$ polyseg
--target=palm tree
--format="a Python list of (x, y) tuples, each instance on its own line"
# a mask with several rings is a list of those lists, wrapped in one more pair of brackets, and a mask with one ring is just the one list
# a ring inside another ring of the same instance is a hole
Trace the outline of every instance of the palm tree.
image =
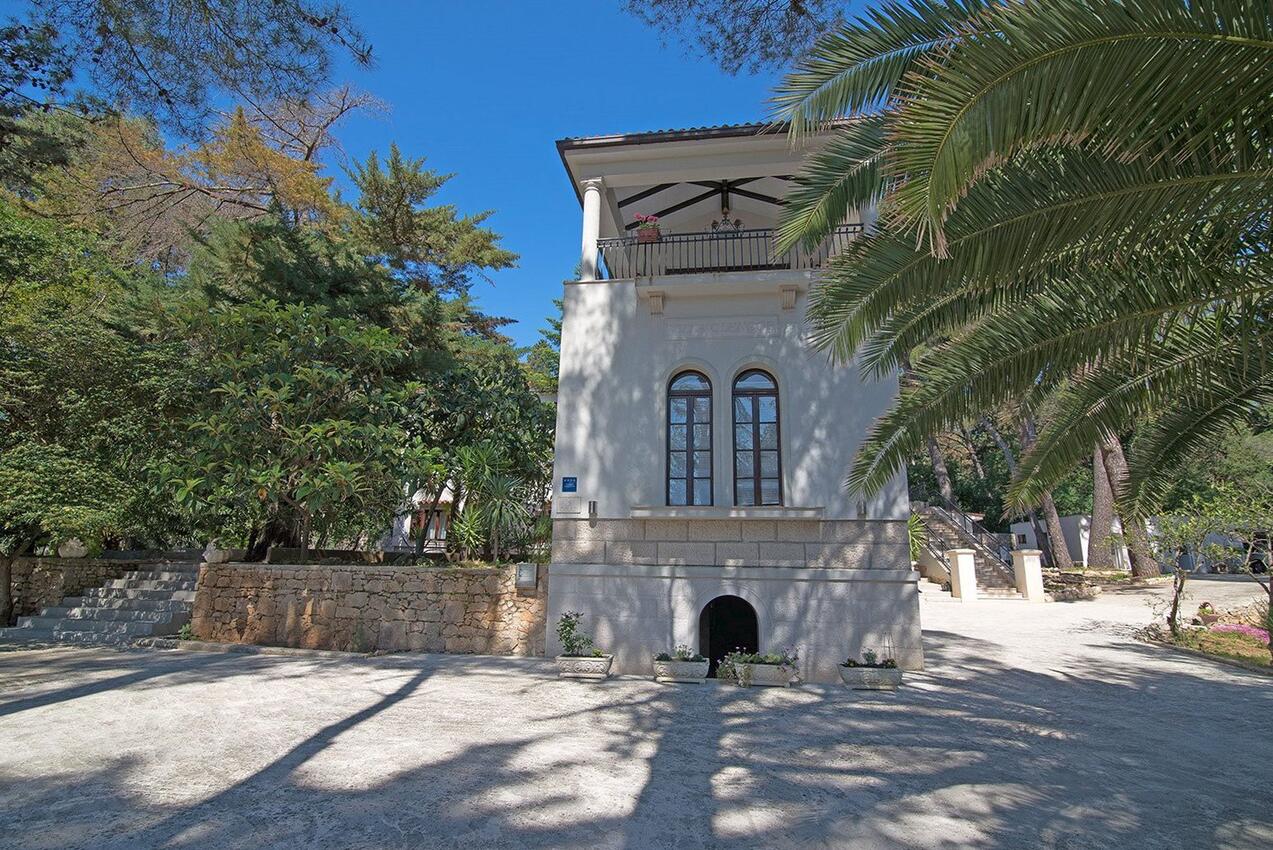
[(911, 0), (891, 3), (823, 38), (780, 86), (774, 103), (795, 140), (814, 128), (831, 126), (835, 135), (798, 175), (781, 226), (781, 247), (818, 244), (855, 209), (878, 208), (877, 226), (834, 260), (810, 304), (814, 340), (842, 361), (857, 356), (867, 377), (891, 373), (908, 360), (920, 380), (908, 383), (855, 458), (847, 483), (859, 493), (879, 489), (930, 437), (1015, 399), (1049, 412), (1022, 458), (1005, 502), (1010, 511), (1025, 511), (1098, 445), (1124, 455), (1117, 437), (1141, 426), (1115, 488), (1125, 518), (1145, 515), (1183, 458), (1273, 398), (1273, 263), (1270, 259), (1273, 193), (1273, 11), (1268, 1), (1234, 0)]

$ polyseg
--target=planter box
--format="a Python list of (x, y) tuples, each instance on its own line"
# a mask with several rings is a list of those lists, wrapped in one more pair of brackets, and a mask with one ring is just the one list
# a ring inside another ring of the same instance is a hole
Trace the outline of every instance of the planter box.
[(565, 656), (558, 655), (555, 659), (558, 667), (559, 677), (594, 680), (602, 680), (609, 677), (614, 655), (607, 655), (587, 657)]
[(655, 660), (653, 664), (655, 681), (662, 683), (702, 683), (706, 678), (709, 668), (709, 661), (698, 662), (692, 661), (661, 661)]
[(741, 679), (740, 684), (766, 686), (787, 687), (796, 673), (791, 669), (780, 665), (768, 664), (739, 664), (736, 668)]
[(839, 666), (841, 680), (850, 688), (862, 690), (896, 690), (902, 680), (902, 670), (894, 668), (862, 667), (851, 667)]
[(655, 228), (638, 228), (637, 233), (637, 238), (638, 244), (646, 244), (659, 242), (661, 238), (661, 233), (659, 229)]

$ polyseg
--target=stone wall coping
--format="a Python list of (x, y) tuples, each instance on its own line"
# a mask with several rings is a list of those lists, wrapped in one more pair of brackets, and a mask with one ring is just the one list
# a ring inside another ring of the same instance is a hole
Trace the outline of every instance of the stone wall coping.
[(343, 571), (400, 571), (418, 573), (484, 576), (495, 575), (516, 568), (515, 564), (481, 568), (469, 567), (437, 567), (422, 565), (361, 563), (335, 564), (280, 564), (257, 562), (231, 561), (217, 564), (201, 563), (200, 567), (246, 569), (260, 571), (287, 570)]
[(917, 583), (920, 573), (911, 569), (872, 569), (793, 567), (747, 567), (668, 565), (629, 565), (554, 563), (549, 565), (549, 576), (603, 577), (698, 578), (783, 581), (909, 583)]

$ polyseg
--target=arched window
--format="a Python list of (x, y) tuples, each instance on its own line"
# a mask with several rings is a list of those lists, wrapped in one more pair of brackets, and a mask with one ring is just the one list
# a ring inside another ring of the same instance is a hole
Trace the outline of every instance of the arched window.
[(732, 402), (734, 434), (735, 505), (782, 505), (778, 388), (772, 376), (760, 370), (748, 370), (734, 381)]
[(712, 402), (710, 381), (701, 373), (689, 371), (677, 374), (669, 385), (668, 406), (667, 505), (712, 505)]

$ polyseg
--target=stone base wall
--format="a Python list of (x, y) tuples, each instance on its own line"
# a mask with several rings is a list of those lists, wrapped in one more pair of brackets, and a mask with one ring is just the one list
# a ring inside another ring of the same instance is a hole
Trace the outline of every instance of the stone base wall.
[(139, 560), (93, 559), (73, 559), (50, 557), (25, 557), (15, 560), (12, 567), (12, 589), (15, 616), (25, 616), (37, 614), (41, 608), (56, 606), (66, 597), (79, 595), (83, 590), (102, 586), (109, 580), (121, 578), (127, 573), (142, 568), (143, 562)]
[(515, 568), (463, 569), (381, 565), (280, 565), (231, 563), (201, 566), (192, 622), (194, 636), (203, 640), (349, 651), (394, 650), (534, 656), (543, 656), (547, 606), (547, 570), (542, 568), (536, 589), (516, 589)]
[(554, 519), (552, 563), (628, 565), (833, 568), (850, 569), (910, 569), (905, 520), (699, 519)]

